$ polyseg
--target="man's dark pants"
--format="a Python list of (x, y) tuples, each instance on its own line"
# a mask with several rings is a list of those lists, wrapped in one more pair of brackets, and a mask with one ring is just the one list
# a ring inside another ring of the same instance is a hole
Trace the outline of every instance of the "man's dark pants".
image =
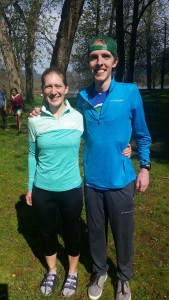
[(117, 275), (118, 279), (125, 280), (131, 279), (132, 275), (133, 251), (133, 243), (134, 221), (134, 202), (135, 182), (133, 181), (124, 188), (111, 190), (101, 190), (95, 189), (85, 186), (85, 200), (89, 238), (89, 242), (91, 254), (93, 261), (93, 271), (103, 276), (108, 270), (107, 257), (107, 253), (106, 232), (105, 230), (107, 215), (110, 222), (111, 229), (115, 244), (117, 261)]

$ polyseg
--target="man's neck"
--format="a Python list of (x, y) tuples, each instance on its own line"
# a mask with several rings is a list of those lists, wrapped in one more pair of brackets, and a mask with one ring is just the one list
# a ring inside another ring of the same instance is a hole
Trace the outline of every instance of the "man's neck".
[(95, 89), (98, 93), (102, 93), (108, 90), (110, 86), (111, 82), (111, 77), (110, 79), (104, 82), (95, 81)]

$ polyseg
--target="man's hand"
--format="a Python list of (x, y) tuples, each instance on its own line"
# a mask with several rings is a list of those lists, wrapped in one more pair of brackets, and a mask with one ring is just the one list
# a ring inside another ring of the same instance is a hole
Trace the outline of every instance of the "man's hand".
[(132, 149), (131, 144), (128, 144), (128, 147), (123, 150), (122, 154), (127, 157), (130, 158), (132, 153)]
[(143, 192), (146, 190), (149, 184), (149, 171), (146, 169), (142, 168), (140, 171), (140, 172), (137, 177), (136, 184), (136, 191)]
[(29, 117), (32, 117), (37, 116), (41, 114), (41, 108), (37, 107), (29, 114)]
[(32, 206), (32, 191), (27, 191), (26, 196), (26, 203), (30, 206)]

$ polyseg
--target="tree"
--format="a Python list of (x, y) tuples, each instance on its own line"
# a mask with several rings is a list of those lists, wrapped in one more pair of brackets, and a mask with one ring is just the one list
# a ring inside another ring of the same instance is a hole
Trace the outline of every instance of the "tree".
[(151, 5), (147, 11), (147, 15), (146, 32), (146, 48), (147, 66), (147, 86), (148, 90), (150, 90), (152, 86), (152, 70), (151, 66), (152, 62), (152, 27), (152, 8)]
[(162, 54), (162, 61), (161, 76), (161, 89), (163, 89), (164, 85), (164, 81), (165, 67), (166, 55), (167, 39), (167, 23), (165, 19), (164, 28), (164, 44)]
[(146, 10), (155, 0), (151, 0), (144, 2), (146, 1), (134, 0), (133, 13), (131, 29), (130, 38), (130, 39), (129, 60), (127, 76), (126, 77), (126, 81), (129, 82), (133, 82), (134, 70), (135, 58), (136, 50), (137, 32), (138, 26), (141, 19), (143, 15)]
[[(35, 50), (36, 42), (39, 37), (37, 34), (38, 30), (42, 29), (48, 32), (48, 23), (50, 27), (51, 21), (51, 17), (49, 14), (51, 8), (60, 2), (62, 0), (20, 0), (16, 1), (10, 0), (6, 1), (0, 0), (1, 5), (2, 9), (1, 13), (6, 22), (6, 37), (10, 40), (10, 44), (9, 51), (13, 52), (14, 59), (11, 60), (15, 65), (14, 60), (16, 61), (21, 74), (23, 68), (25, 69), (26, 87), (26, 101), (30, 103), (34, 101), (33, 74), (33, 68), (35, 60)], [(47, 12), (44, 19), (43, 11)], [(18, 83), (15, 85), (20, 86), (18, 78)], [(4, 60), (6, 60), (6, 64), (8, 63), (4, 56)], [(6, 65), (8, 70), (9, 66)], [(44, 22), (45, 19), (46, 25)], [(21, 90), (21, 87), (18, 89)], [(15, 69), (13, 65), (13, 69)], [(48, 15), (50, 16), (47, 18)], [(23, 87), (22, 92), (23, 94)]]
[(0, 47), (3, 57), (4, 61), (7, 71), (10, 84), (10, 88), (15, 87), (17, 88), (20, 93), (21, 91), (21, 78), (20, 69), (14, 52), (12, 43), (11, 38), (9, 34), (9, 31), (7, 23), (7, 19), (4, 12), (2, 5), (0, 5), (1, 10), (0, 17)]
[[(112, 8), (114, 1), (110, 0), (104, 1), (92, 0), (94, 1), (86, 1), (84, 5), (83, 12), (79, 22), (78, 28), (74, 40), (73, 47), (70, 60), (70, 64), (77, 73), (80, 78), (80, 87), (83, 85), (87, 85), (91, 79), (91, 75), (87, 63), (87, 44), (89, 39), (97, 35), (99, 28), (99, 33), (109, 34), (114, 37), (115, 25), (115, 21), (112, 16), (111, 11), (112, 13)], [(111, 31), (111, 34), (108, 32)], [(113, 30), (114, 27), (114, 32)]]
[(124, 33), (123, 14), (123, 0), (119, 0), (117, 1), (116, 10), (116, 28), (117, 46), (117, 50), (119, 58), (119, 61), (117, 67), (116, 76), (116, 80), (118, 81), (122, 81), (123, 79), (124, 74), (125, 70), (125, 54), (124, 37)]
[(40, 10), (42, 4), (42, 0), (33, 0), (31, 4), (30, 8), (27, 12), (26, 10), (27, 16), (25, 16), (25, 14), (23, 10), (19, 4), (16, 0), (13, 5), (16, 11), (17, 12), (24, 23), (26, 28), (26, 34), (25, 53), (25, 67), (26, 87), (26, 101), (29, 103), (33, 102), (34, 98), (33, 91), (33, 64), (34, 60), (35, 44), (35, 34), (37, 30), (38, 18), (39, 18)]
[(73, 43), (79, 20), (82, 13), (83, 6), (85, 0), (65, 0), (63, 6), (62, 10), (61, 19), (58, 32), (57, 37), (53, 51), (51, 63), (51, 67), (53, 65), (59, 66), (66, 72), (68, 65), (72, 48)]
[[(37, 27), (37, 22), (41, 5), (41, 0), (32, 0), (30, 8), (28, 2), (22, 2), (25, 12), (24, 11), (19, 4), (18, 1), (13, 2), (9, 1), (5, 6), (3, 2), (1, 5), (1, 20), (2, 24), (1, 28), (3, 39), (6, 39), (6, 45), (5, 50), (3, 46), (1, 49), (7, 70), (11, 87), (14, 86), (21, 92), (21, 82), (20, 78), (22, 63), (23, 58), (25, 66), (26, 86), (26, 98), (27, 102), (32, 102), (34, 98), (33, 93), (33, 64), (35, 45), (35, 35)], [(12, 4), (15, 10), (15, 14), (12, 10)], [(13, 74), (15, 71), (15, 80), (13, 80)], [(20, 52), (20, 45), (22, 45), (23, 48)], [(24, 60), (22, 55), (24, 49)], [(25, 38), (23, 39), (26, 35), (26, 44), (25, 42)], [(7, 46), (8, 42), (8, 48)]]
[[(164, 53), (162, 49), (166, 48), (165, 47), (165, 38), (166, 7), (164, 1), (159, 1), (148, 7), (139, 23), (137, 37), (136, 57), (135, 64), (135, 78), (141, 82), (145, 85), (147, 83), (147, 89), (155, 88), (156, 84), (160, 84), (160, 78), (162, 70), (162, 58)], [(165, 70), (167, 62), (166, 60), (166, 56), (165, 54), (164, 65), (164, 70)], [(166, 72), (164, 71), (165, 78)], [(144, 80), (147, 79), (147, 82)]]

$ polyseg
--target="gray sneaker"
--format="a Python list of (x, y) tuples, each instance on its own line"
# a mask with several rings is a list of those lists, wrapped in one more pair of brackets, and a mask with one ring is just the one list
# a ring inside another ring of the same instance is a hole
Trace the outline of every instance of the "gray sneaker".
[(101, 276), (97, 274), (95, 276), (92, 280), (88, 287), (88, 295), (90, 299), (95, 300), (99, 299), (102, 294), (104, 284), (107, 278), (107, 272), (106, 274)]
[(116, 295), (116, 300), (131, 300), (131, 295), (129, 283), (130, 282), (126, 281), (118, 280), (118, 283)]

